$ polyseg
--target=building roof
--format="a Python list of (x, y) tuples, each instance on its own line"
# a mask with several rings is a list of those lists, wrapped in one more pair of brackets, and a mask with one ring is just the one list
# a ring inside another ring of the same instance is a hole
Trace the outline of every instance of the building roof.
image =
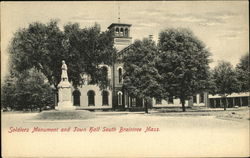
[(109, 29), (113, 27), (114, 26), (129, 26), (130, 28), (131, 24), (119, 23), (113, 23), (107, 28)]

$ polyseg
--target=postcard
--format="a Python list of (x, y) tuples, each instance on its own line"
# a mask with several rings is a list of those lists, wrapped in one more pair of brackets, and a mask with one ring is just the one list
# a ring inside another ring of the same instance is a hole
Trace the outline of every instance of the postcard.
[(2, 157), (249, 157), (249, 108), (250, 104), (249, 87), (249, 3), (245, 1), (86, 1), (6, 2), (2, 1), (1, 6), (1, 107)]

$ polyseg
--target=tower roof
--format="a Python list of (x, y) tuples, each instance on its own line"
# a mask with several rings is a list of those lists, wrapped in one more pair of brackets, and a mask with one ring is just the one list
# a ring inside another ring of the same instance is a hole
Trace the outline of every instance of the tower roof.
[(131, 24), (119, 23), (113, 23), (107, 28), (109, 29), (115, 26), (129, 26), (130, 28)]

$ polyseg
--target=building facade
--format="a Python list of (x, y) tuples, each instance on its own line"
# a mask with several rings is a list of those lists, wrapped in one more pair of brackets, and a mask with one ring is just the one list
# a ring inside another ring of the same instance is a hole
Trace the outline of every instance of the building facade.
[[(123, 81), (122, 79), (123, 69), (123, 64), (118, 62), (111, 65), (112, 66), (104, 65), (99, 65), (100, 67), (104, 67), (108, 73), (107, 77), (110, 83), (107, 89), (101, 90), (98, 85), (92, 85), (88, 83), (91, 79), (88, 75), (83, 76), (85, 83), (75, 89), (72, 89), (72, 98), (74, 106), (78, 109), (86, 109), (90, 110), (95, 109), (95, 110), (100, 109), (104, 110), (107, 109), (124, 109), (125, 107), (126, 98), (122, 89), (122, 85)], [(107, 28), (113, 32), (114, 39), (114, 46), (118, 52), (122, 50), (128, 46), (132, 43), (132, 37), (130, 37), (130, 30), (131, 24), (113, 23)]]
[[(92, 79), (88, 76), (83, 76), (85, 83), (75, 89), (72, 88), (72, 100), (75, 107), (76, 105), (76, 109), (95, 110), (101, 109), (102, 110), (115, 109), (119, 110), (132, 109), (143, 109), (145, 105), (145, 101), (142, 99), (130, 97), (122, 88), (123, 84), (123, 80), (122, 76), (124, 72), (123, 67), (123, 63), (119, 62), (115, 62), (111, 66), (105, 65), (98, 65), (104, 68), (107, 72), (107, 77), (110, 83), (107, 89), (101, 90), (98, 85), (92, 85), (88, 82)], [(113, 33), (114, 39), (114, 47), (117, 49), (118, 53), (120, 52), (132, 44), (132, 38), (130, 35), (131, 24), (116, 23), (112, 23), (108, 28)], [(218, 107), (224, 102), (222, 101), (218, 101), (219, 96), (212, 96), (207, 93), (201, 93), (196, 95), (195, 95), (189, 100), (185, 100), (185, 106), (195, 106)], [(148, 104), (150, 109), (151, 106), (157, 108), (168, 107), (181, 107), (180, 99), (173, 97), (166, 100), (156, 99), (152, 98), (152, 101)], [(245, 97), (240, 100), (234, 99), (234, 101), (228, 100), (230, 105), (234, 105), (240, 103), (239, 105), (244, 105), (249, 103)]]
[(245, 106), (249, 106), (250, 104), (250, 96), (249, 92), (246, 92), (242, 93), (233, 93), (229, 95), (225, 98), (224, 98), (219, 95), (210, 95), (208, 96), (209, 102), (209, 107), (212, 108), (223, 108), (225, 104), (226, 104), (228, 108)]

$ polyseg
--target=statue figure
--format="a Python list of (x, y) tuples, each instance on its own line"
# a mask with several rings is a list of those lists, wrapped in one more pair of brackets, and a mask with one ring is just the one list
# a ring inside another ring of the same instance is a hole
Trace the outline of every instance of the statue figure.
[(61, 79), (63, 81), (68, 81), (67, 69), (67, 65), (66, 65), (64, 60), (62, 60), (62, 68), (61, 66), (62, 70)]
[(72, 93), (71, 91), (72, 87), (68, 80), (67, 67), (64, 60), (62, 60), (62, 65), (61, 69), (62, 69), (61, 77), (61, 81), (58, 85), (58, 103), (57, 110), (72, 110), (76, 108), (73, 105), (71, 97), (72, 97)]

